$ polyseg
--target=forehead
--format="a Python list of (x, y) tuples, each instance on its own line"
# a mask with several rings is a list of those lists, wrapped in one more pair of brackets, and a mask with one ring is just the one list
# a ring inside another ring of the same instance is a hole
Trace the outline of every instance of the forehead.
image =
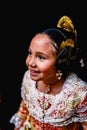
[(29, 48), (32, 50), (43, 50), (47, 52), (51, 51), (55, 52), (55, 49), (51, 43), (51, 39), (49, 38), (50, 37), (45, 34), (38, 34), (35, 36), (34, 37), (31, 42)]
[(52, 40), (47, 36), (49, 35), (43, 34), (36, 34), (33, 38), (31, 42), (39, 42), (37, 43), (42, 42), (50, 42)]
[(46, 46), (50, 47), (51, 45), (50, 41), (51, 41), (49, 37), (47, 35), (43, 34), (39, 34), (35, 35), (31, 41), (30, 46), (33, 46), (31, 45), (36, 46), (42, 47), (40, 46), (45, 47), (45, 46), (48, 47)]

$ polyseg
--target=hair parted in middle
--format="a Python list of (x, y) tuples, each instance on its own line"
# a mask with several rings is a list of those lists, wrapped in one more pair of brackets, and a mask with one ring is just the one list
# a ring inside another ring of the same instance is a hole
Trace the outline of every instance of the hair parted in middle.
[(72, 66), (74, 63), (75, 62), (76, 62), (78, 52), (77, 41), (77, 32), (71, 19), (69, 18), (71, 17), (65, 16), (64, 16), (60, 18), (58, 22), (56, 27), (54, 28), (49, 28), (43, 31), (42, 33), (47, 35), (49, 36), (51, 40), (51, 44), (55, 47), (57, 55), (57, 59), (56, 66), (57, 68), (63, 71), (63, 73), (66, 73), (68, 71), (72, 71)]

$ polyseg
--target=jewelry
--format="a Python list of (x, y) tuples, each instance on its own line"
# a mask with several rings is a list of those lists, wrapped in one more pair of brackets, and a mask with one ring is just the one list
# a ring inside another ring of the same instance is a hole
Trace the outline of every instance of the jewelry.
[[(48, 93), (51, 91), (51, 87), (50, 83), (47, 87), (46, 85), (46, 89), (45, 92)], [(38, 87), (38, 83), (36, 81), (36, 88), (40, 90)], [(42, 90), (41, 89), (41, 91), (42, 91)]]
[(62, 76), (62, 73), (59, 69), (58, 72), (56, 74), (57, 79), (60, 80)]
[(24, 124), (24, 130), (30, 130), (31, 128), (31, 127), (30, 123), (27, 119)]
[(84, 67), (85, 66), (84, 61), (85, 60), (81, 59), (80, 60), (81, 67)]
[(48, 85), (47, 88), (47, 92), (48, 94), (51, 90), (51, 85)]

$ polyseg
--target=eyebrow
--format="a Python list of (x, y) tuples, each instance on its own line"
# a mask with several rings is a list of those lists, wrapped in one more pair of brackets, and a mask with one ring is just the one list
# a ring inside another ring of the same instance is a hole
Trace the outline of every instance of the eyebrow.
[[(49, 56), (49, 55), (41, 51), (36, 51), (37, 54), (41, 54), (45, 56)], [(31, 51), (32, 53), (32, 51), (29, 47), (28, 51)]]

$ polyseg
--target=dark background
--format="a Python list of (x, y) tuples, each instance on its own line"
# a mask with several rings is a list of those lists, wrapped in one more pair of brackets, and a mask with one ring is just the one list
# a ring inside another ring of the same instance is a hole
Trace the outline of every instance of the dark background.
[[(87, 54), (86, 50), (87, 50), (87, 22), (86, 9), (87, 11), (86, 3), (79, 2), (71, 1), (57, 1), (56, 3), (52, 1), (40, 2), (36, 1), (24, 2), (14, 2), (9, 1), (11, 2), (5, 2), (1, 3), (0, 20), (0, 36), (1, 34), (0, 43), (1, 41), (0, 46), (1, 49), (0, 54), (1, 59), (0, 57), (1, 72), (0, 70), (1, 78), (0, 93), (1, 97), (0, 110), (0, 128), (3, 130), (13, 130), (13, 125), (9, 123), (9, 121), (11, 117), (17, 110), (18, 109), (21, 98), (20, 91), (23, 75), (26, 69), (27, 69), (25, 65), (25, 61), (27, 54), (28, 46), (31, 39), (36, 33), (44, 29), (46, 29), (50, 27), (55, 27), (57, 23), (57, 21), (61, 16), (66, 15), (70, 16), (73, 21), (78, 33), (78, 42), (80, 45), (83, 51)], [(85, 68), (85, 73), (83, 74), (85, 77), (86, 70)]]

